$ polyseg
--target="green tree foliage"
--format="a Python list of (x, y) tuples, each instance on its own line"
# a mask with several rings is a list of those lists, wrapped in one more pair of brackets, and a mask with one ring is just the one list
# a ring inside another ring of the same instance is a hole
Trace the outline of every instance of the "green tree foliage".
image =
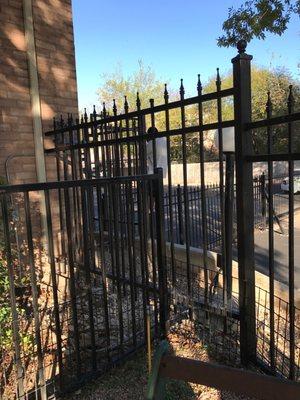
[(161, 103), (163, 98), (164, 88), (164, 83), (157, 78), (153, 69), (149, 66), (145, 66), (141, 59), (138, 63), (138, 68), (130, 76), (126, 77), (120, 64), (114, 71), (103, 75), (103, 83), (97, 92), (100, 101), (105, 102), (108, 107), (111, 107), (113, 99), (115, 99), (117, 107), (120, 113), (124, 111), (124, 95), (126, 95), (129, 106), (129, 110), (133, 111), (136, 110), (136, 106), (137, 92), (139, 92), (142, 107), (144, 108), (149, 106), (149, 99), (154, 99), (155, 104)]
[(252, 38), (265, 39), (266, 33), (271, 33), (279, 35), (282, 35), (286, 30), (292, 14), (298, 14), (300, 17), (300, 0), (246, 0), (239, 8), (235, 9), (232, 6), (229, 11), (227, 20), (223, 24), (224, 35), (218, 38), (218, 45), (227, 47), (231, 46), (235, 46), (238, 40), (245, 39), (248, 43)]
[[(292, 83), (293, 87), (293, 92), (295, 103), (295, 108), (299, 107), (300, 101), (300, 82), (294, 79), (289, 72), (284, 68), (279, 68), (272, 70), (253, 65), (251, 74), (252, 98), (252, 121), (266, 119), (266, 111), (267, 93), (270, 92), (272, 104), (272, 116), (277, 116), (287, 114), (287, 101), (289, 93), (289, 88)], [(273, 129), (275, 150), (285, 151), (287, 133), (286, 126), (280, 126)], [(263, 152), (266, 148), (266, 133), (263, 129), (254, 133), (254, 147), (257, 152)], [(226, 99), (222, 105), (223, 110), (222, 115), (223, 120), (233, 118), (233, 106), (232, 99)], [(227, 73), (222, 79), (222, 88), (224, 89), (232, 87), (232, 73)], [(216, 121), (216, 105), (205, 109), (208, 114), (208, 118), (211, 122)], [(207, 93), (215, 90), (215, 79), (211, 78), (204, 89)]]
[[(119, 112), (123, 113), (124, 95), (126, 93), (131, 110), (136, 110), (136, 92), (138, 91), (144, 108), (149, 106), (149, 99), (154, 97), (155, 105), (163, 103), (164, 83), (157, 79), (155, 72), (140, 61), (137, 71), (130, 76), (126, 78), (121, 69), (117, 68), (114, 72), (105, 76), (104, 83), (98, 91), (99, 99), (112, 106), (112, 99), (116, 99)], [(294, 80), (288, 71), (284, 68), (272, 70), (252, 65), (252, 120), (266, 119), (266, 104), (268, 91), (270, 91), (273, 105), (273, 116), (287, 113), (287, 100), (290, 83), (294, 86), (295, 103), (299, 105), (300, 93), (300, 83)], [(188, 162), (199, 162), (199, 133), (192, 133), (186, 136)], [(217, 122), (217, 104), (215, 100), (203, 103), (203, 120), (204, 124)], [(217, 154), (214, 144), (214, 132), (206, 132), (204, 136), (205, 156), (207, 161), (216, 159)], [(171, 158), (173, 162), (182, 162), (182, 139), (180, 135), (171, 137)], [(222, 121), (234, 119), (233, 106), (233, 97), (222, 99)], [(186, 126), (194, 126), (198, 124), (198, 107), (193, 105), (185, 108), (185, 120)], [(254, 133), (254, 145), (257, 152), (265, 151), (266, 142), (266, 132), (259, 131)], [(181, 117), (180, 108), (170, 110), (170, 129), (181, 129)], [(279, 127), (275, 133), (277, 148), (282, 150), (286, 143), (286, 130)], [(155, 124), (158, 130), (162, 131), (166, 130), (164, 113), (155, 113)], [(203, 87), (203, 93), (216, 92), (216, 77), (212, 77)], [(233, 84), (231, 72), (222, 76), (222, 89), (230, 88)], [(179, 94), (169, 88), (170, 101), (177, 99)], [(146, 124), (150, 127), (150, 118), (147, 117)]]
[[(129, 106), (129, 111), (135, 111), (136, 107), (137, 91), (139, 94), (142, 109), (150, 106), (149, 99), (154, 99), (154, 105), (162, 104), (164, 100), (165, 83), (158, 79), (154, 70), (149, 66), (145, 66), (143, 62), (139, 60), (137, 70), (127, 77), (125, 75), (120, 65), (111, 73), (103, 74), (103, 83), (97, 92), (101, 103), (105, 102), (108, 109), (112, 107), (112, 100), (115, 99), (119, 113), (124, 113), (124, 95), (126, 95)], [(180, 151), (181, 145), (181, 141), (180, 137), (171, 137), (171, 156), (173, 160), (178, 160), (182, 157)], [(181, 124), (181, 119), (179, 109), (170, 110), (169, 119), (170, 117), (170, 129), (180, 128)], [(160, 131), (166, 130), (165, 121), (165, 117), (164, 113), (155, 114), (155, 126)], [(168, 87), (169, 101), (174, 100), (177, 96), (173, 90)], [(150, 119), (147, 115), (146, 123), (148, 128), (150, 125)]]

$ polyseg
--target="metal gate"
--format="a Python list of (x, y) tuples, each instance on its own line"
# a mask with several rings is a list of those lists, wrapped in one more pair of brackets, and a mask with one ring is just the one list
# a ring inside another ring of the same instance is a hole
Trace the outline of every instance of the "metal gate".
[[(146, 325), (150, 321), (154, 337), (165, 335), (166, 313), (166, 276), (164, 231), (162, 214), (163, 206), (162, 180), (159, 171), (152, 175), (18, 185), (1, 187), (0, 198), (2, 207), (1, 220), (1, 234), (4, 242), (0, 267), (1, 312), (0, 317), (0, 359), (1, 399), (48, 399), (75, 389), (123, 359), (143, 345), (146, 339)], [(45, 215), (40, 207), (40, 199), (45, 200)], [(42, 221), (44, 216), (47, 221), (47, 231), (43, 231)], [(140, 201), (135, 205), (134, 192)]]

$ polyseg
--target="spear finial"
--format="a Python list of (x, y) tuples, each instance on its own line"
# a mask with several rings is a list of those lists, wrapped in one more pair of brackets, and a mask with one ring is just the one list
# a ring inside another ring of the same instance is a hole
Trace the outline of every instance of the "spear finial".
[(117, 114), (117, 108), (115, 99), (113, 99), (113, 113), (115, 117)]
[(185, 92), (183, 84), (183, 79), (181, 79), (180, 92), (180, 96), (182, 100), (184, 97)]
[(124, 107), (125, 113), (128, 113), (129, 109), (128, 100), (127, 102), (127, 97), (125, 94), (124, 99)]
[(198, 95), (201, 95), (202, 91), (202, 85), (200, 77), (200, 74), (198, 74), (198, 78), (197, 87)]
[(272, 102), (270, 92), (269, 90), (267, 93), (266, 111), (267, 115), (269, 117), (270, 117), (272, 113)]
[(289, 89), (288, 102), (288, 112), (291, 113), (293, 112), (294, 103), (293, 86), (294, 85), (289, 85)]
[(164, 97), (166, 103), (167, 103), (169, 99), (169, 95), (167, 87), (167, 85), (165, 82)]
[(137, 95), (136, 104), (138, 111), (141, 107), (141, 103), (139, 95), (139, 92), (137, 92)]
[(216, 83), (217, 89), (220, 90), (221, 86), (221, 80), (220, 75), (219, 68), (217, 68)]

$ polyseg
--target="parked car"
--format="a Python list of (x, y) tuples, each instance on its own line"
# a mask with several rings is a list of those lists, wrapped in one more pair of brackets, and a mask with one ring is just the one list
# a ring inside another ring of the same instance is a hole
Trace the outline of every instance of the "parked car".
[[(295, 172), (294, 170), (294, 193), (296, 193), (300, 192), (300, 170), (296, 170)], [(281, 185), (281, 189), (284, 193), (288, 193), (289, 191), (289, 177), (285, 177), (282, 181)]]

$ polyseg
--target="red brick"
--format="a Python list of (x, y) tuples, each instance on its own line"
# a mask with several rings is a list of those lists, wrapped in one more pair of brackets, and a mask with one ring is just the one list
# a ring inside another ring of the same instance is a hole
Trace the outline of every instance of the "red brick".
[[(44, 130), (52, 129), (52, 115), (70, 112), (77, 114), (78, 110), (74, 47), (71, 2), (70, 0), (33, 0), (34, 22), (39, 80), (41, 102), (42, 106), (42, 122)], [(28, 154), (34, 152), (33, 129), (29, 84), (28, 64), (26, 52), (22, 47), (22, 33), (24, 29), (22, 0), (1, 0), (0, 11), (0, 33), (2, 56), (0, 62), (0, 175), (4, 175), (4, 163), (8, 155), (15, 154)], [(20, 182), (36, 180), (35, 163), (33, 158), (20, 158), (16, 164), (14, 180)], [(47, 157), (47, 165), (50, 169), (48, 175), (52, 177), (55, 175), (55, 160), (50, 161)]]

